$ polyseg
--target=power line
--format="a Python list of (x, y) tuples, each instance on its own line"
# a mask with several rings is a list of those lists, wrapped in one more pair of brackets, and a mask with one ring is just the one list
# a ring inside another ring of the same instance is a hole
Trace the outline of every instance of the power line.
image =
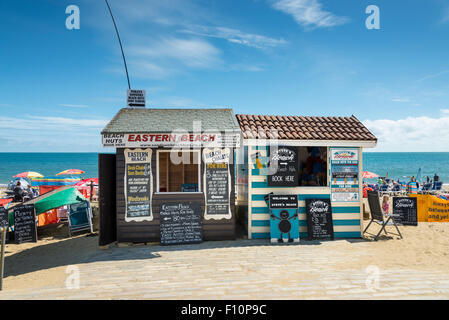
[(120, 46), (124, 63), (126, 73), (128, 84), (128, 88), (131, 89), (130, 83), (127, 66), (125, 57), (122, 45), (117, 27), (111, 9), (107, 0), (105, 0), (114, 25), (117, 36)]

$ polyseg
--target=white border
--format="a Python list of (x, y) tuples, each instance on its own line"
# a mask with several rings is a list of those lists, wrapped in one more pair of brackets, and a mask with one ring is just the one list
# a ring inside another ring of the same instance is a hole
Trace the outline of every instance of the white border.
[(206, 173), (206, 161), (204, 161), (205, 166), (203, 178), (204, 186), (205, 205), (205, 209), (204, 218), (207, 220), (211, 220), (230, 219), (232, 218), (231, 205), (231, 199), (232, 189), (230, 169), (230, 165), (231, 149), (229, 148), (203, 148), (203, 157), (206, 152), (220, 150), (224, 153), (228, 153), (228, 162), (227, 160), (228, 168), (228, 189), (229, 187), (228, 206), (229, 210), (228, 214), (214, 214), (208, 215), (207, 212), (208, 207), (207, 202), (207, 194)]
[[(150, 148), (143, 149), (141, 148), (125, 148), (124, 150), (125, 164), (124, 185), (125, 203), (125, 222), (129, 222), (133, 221), (137, 222), (148, 221), (153, 221), (152, 204), (153, 182), (153, 175), (151, 167), (152, 155), (152, 149)], [(127, 150), (130, 151), (134, 151), (138, 152), (140, 151), (145, 152), (149, 151), (149, 155), (150, 173), (150, 193), (149, 197), (150, 207), (150, 214), (149, 216), (139, 217), (128, 217), (127, 212), (128, 214), (127, 205), (127, 164), (126, 160), (127, 158), (126, 154)]]

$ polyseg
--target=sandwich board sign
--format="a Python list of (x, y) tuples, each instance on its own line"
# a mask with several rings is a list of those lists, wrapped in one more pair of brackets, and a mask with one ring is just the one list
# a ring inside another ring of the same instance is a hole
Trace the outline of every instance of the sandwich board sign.
[(146, 101), (145, 102), (146, 96), (145, 90), (134, 90), (130, 89), (132, 90), (127, 90), (127, 106), (130, 107), (145, 107)]

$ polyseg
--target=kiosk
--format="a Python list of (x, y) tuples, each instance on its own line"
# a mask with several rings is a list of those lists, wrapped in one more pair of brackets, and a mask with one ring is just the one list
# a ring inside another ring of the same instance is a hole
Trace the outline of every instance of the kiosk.
[(268, 194), (281, 195), (296, 195), (298, 200), (299, 229), (301, 238), (308, 237), (307, 226), (306, 199), (328, 199), (331, 204), (332, 226), (333, 238), (360, 238), (363, 230), (362, 219), (362, 154), (363, 148), (374, 148), (377, 143), (377, 138), (355, 117), (313, 117), (291, 116), (247, 115), (241, 114), (236, 116), (242, 131), (243, 144), (237, 153), (237, 187), (238, 219), (245, 227), (249, 239), (270, 238), (270, 208), (264, 199)]
[[(106, 225), (116, 228), (116, 241), (121, 242), (148, 242), (159, 241), (163, 244), (196, 243), (205, 240), (216, 240), (235, 239), (235, 196), (234, 151), (240, 144), (241, 132), (232, 109), (178, 109), (122, 108), (102, 131), (103, 147), (115, 147), (115, 169), (112, 165), (105, 166), (101, 160), (101, 154), (99, 161), (100, 191), (100, 218), (109, 219), (105, 214), (116, 214), (115, 221), (107, 221)], [(114, 194), (109, 197), (105, 181), (109, 181), (108, 185), (114, 182), (109, 178), (115, 176)], [(115, 197), (116, 207), (112, 208), (107, 202)]]

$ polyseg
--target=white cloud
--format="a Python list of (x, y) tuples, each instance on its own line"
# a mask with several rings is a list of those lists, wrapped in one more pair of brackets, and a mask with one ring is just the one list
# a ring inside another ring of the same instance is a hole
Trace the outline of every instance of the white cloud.
[(419, 82), (434, 78), (436, 78), (446, 74), (449, 74), (449, 70), (443, 70), (443, 71), (433, 74), (431, 74), (427, 75), (422, 78), (418, 80)]
[(248, 33), (243, 32), (239, 30), (225, 27), (218, 27), (200, 26), (196, 25), (194, 26), (190, 26), (186, 29), (180, 30), (181, 32), (191, 34), (215, 38), (219, 38), (224, 39), (230, 42), (261, 49), (269, 47), (275, 47), (280, 45), (284, 45), (288, 42), (283, 39), (276, 39), (261, 35)]
[(281, 11), (292, 16), (299, 25), (306, 27), (318, 28), (321, 27), (332, 27), (344, 24), (350, 20), (346, 17), (341, 17), (323, 9), (322, 4), (317, 0), (274, 0), (272, 3), (272, 7), (277, 10)]
[(440, 112), (444, 114), (449, 114), (449, 109), (440, 109)]
[(392, 98), (392, 101), (395, 102), (405, 103), (410, 102), (410, 99), (407, 97), (396, 97)]
[[(181, 63), (186, 66), (193, 68), (212, 68), (221, 64), (222, 62), (220, 58), (220, 50), (204, 40), (196, 39), (165, 38), (159, 41), (148, 41), (149, 44), (144, 46), (133, 46), (128, 51), (130, 55), (146, 60), (157, 61), (164, 63), (172, 64), (173, 61)], [(162, 68), (160, 64), (156, 65)]]
[(74, 108), (85, 108), (89, 107), (87, 105), (79, 104), (59, 104), (59, 106)]
[(397, 152), (424, 152), (449, 151), (449, 116), (444, 116), (440, 118), (432, 118), (431, 117), (408, 117), (404, 119), (394, 120), (387, 119), (371, 120), (367, 120), (362, 123), (378, 138), (378, 146), (372, 151)]

